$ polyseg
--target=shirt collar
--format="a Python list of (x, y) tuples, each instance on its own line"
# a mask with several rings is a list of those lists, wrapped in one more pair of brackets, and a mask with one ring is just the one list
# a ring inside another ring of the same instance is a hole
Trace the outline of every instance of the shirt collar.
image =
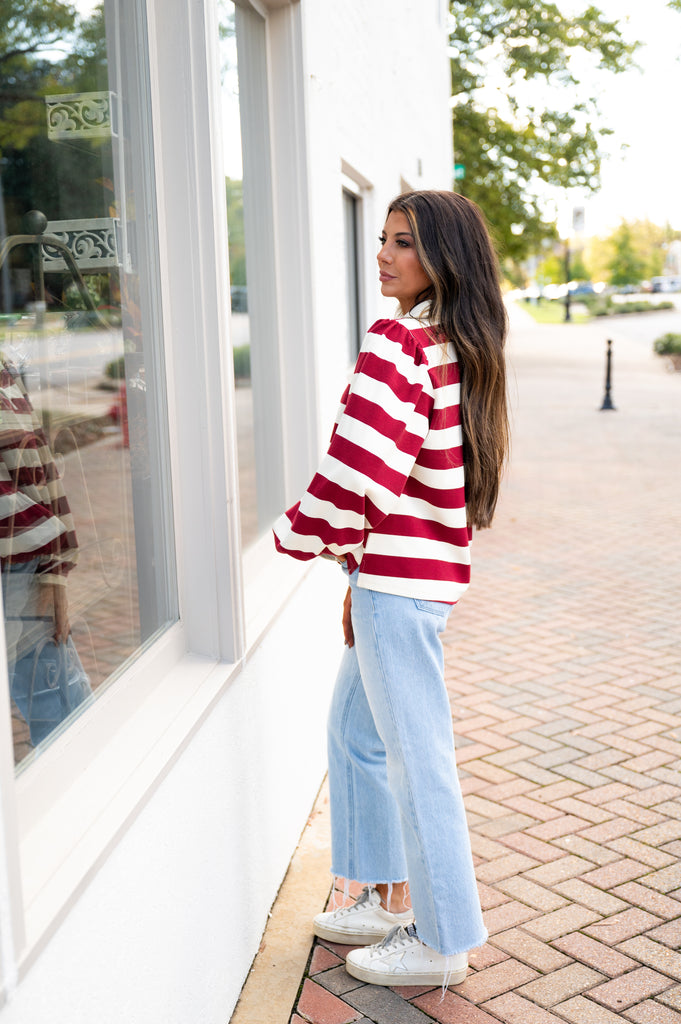
[(405, 319), (410, 318), (418, 320), (423, 323), (428, 324), (430, 323), (429, 316), (430, 304), (430, 300), (425, 300), (419, 303), (418, 303), (406, 314), (398, 312), (398, 319)]

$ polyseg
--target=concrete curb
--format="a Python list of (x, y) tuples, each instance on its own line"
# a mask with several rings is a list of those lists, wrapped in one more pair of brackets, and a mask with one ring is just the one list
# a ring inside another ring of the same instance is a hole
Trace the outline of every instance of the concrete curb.
[(324, 908), (330, 892), (332, 880), (329, 869), (330, 853), (330, 824), (328, 787), (325, 779), (320, 789), (317, 799), (274, 904), (260, 948), (244, 986), (230, 1024), (289, 1024), (314, 939), (311, 924), (314, 915)]

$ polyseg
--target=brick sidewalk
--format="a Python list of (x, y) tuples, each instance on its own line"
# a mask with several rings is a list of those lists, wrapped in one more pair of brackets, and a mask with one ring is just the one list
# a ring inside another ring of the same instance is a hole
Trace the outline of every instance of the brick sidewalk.
[[(343, 947), (316, 941), (291, 1022), (295, 1024), (424, 1024), (433, 1020), (446, 1024), (616, 1024), (681, 1024), (681, 604), (681, 375), (668, 373), (650, 354), (651, 338), (681, 325), (655, 319), (538, 328), (517, 313), (510, 349), (515, 378), (513, 459), (494, 529), (476, 536), (473, 587), (451, 616), (445, 652), (457, 750), (489, 942), (472, 954), (468, 980), (442, 994), (439, 989), (383, 989), (350, 979), (342, 965)], [(602, 412), (604, 338), (615, 341), (614, 412)]]

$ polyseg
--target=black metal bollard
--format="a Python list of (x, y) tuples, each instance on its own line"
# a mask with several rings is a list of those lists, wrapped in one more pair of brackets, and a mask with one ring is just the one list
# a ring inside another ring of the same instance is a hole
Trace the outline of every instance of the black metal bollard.
[(603, 400), (600, 411), (610, 410), (617, 411), (612, 401), (611, 394), (612, 362), (612, 342), (609, 338), (607, 341), (605, 391)]

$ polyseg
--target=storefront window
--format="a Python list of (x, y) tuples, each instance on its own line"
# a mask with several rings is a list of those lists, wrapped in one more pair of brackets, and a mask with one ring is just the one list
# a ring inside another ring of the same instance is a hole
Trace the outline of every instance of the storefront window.
[(241, 140), (235, 4), (230, 0), (222, 0), (219, 6), (220, 20), (222, 120), (224, 147), (225, 190), (228, 223), (231, 312), (231, 330), (235, 385), (235, 401), (242, 543), (247, 547), (258, 535), (258, 521), (256, 487), (256, 464), (251, 355), (251, 334), (246, 263), (242, 149)]
[(284, 505), (282, 418), (273, 236), (273, 214), (265, 21), (253, 10), (236, 5), (232, 0), (219, 0), (222, 77), (222, 117), (231, 296), (231, 333), (233, 350), (242, 545), (247, 548), (266, 532)]
[(159, 306), (143, 2), (120, 2), (27, 5), (9, 0), (0, 29), (0, 559), (16, 763), (27, 764), (94, 699), (155, 636), (177, 617)]

